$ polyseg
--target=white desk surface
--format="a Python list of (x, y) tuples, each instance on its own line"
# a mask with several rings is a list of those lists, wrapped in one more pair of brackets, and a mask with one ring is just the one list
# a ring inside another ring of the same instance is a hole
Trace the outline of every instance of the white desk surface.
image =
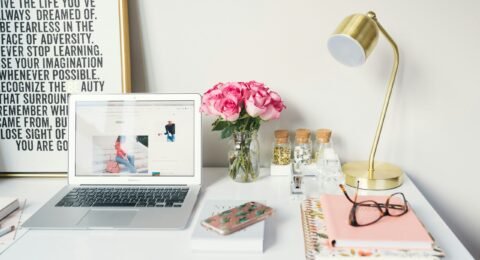
[[(50, 231), (31, 230), (0, 255), (0, 259), (102, 259), (214, 259), (276, 259), (304, 259), (304, 246), (299, 201), (290, 199), (289, 190), (289, 178), (282, 176), (266, 176), (269, 169), (262, 169), (262, 178), (250, 184), (236, 183), (228, 178), (226, 168), (204, 168), (201, 193), (188, 228), (180, 231), (120, 231), (116, 230)], [(192, 253), (189, 246), (193, 223), (197, 223), (199, 210), (206, 199), (247, 200), (262, 200), (275, 209), (275, 214), (267, 220), (263, 254), (246, 254)], [(396, 190), (404, 192), (412, 207), (436, 239), (440, 247), (444, 249), (447, 255), (446, 259), (460, 259), (464, 260), (473, 258), (408, 177), (404, 184)], [(30, 216), (68, 182), (65, 178), (0, 178), (0, 196), (27, 198), (27, 205), (24, 212), (23, 221)], [(375, 194), (391, 194), (393, 190), (384, 192), (378, 192)]]

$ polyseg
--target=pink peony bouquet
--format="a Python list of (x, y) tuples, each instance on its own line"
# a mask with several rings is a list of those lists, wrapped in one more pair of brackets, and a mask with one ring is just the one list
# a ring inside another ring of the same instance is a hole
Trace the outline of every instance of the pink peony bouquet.
[(234, 131), (247, 131), (258, 130), (262, 121), (266, 121), (279, 118), (282, 110), (286, 108), (281, 98), (276, 92), (272, 91), (263, 84), (255, 81), (248, 82), (236, 82), (218, 83), (204, 94), (200, 111), (207, 115), (219, 116), (218, 118), (212, 125), (214, 131), (221, 131), (221, 137), (226, 138), (230, 137)]

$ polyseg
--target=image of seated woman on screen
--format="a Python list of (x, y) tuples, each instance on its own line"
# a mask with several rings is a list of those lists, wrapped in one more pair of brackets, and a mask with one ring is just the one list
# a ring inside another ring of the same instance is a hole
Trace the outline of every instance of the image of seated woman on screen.
[(136, 169), (134, 161), (135, 160), (133, 155), (127, 153), (124, 148), (123, 145), (125, 142), (125, 137), (123, 136), (118, 136), (116, 140), (114, 145), (116, 154), (116, 162), (126, 167), (130, 173), (136, 173)]

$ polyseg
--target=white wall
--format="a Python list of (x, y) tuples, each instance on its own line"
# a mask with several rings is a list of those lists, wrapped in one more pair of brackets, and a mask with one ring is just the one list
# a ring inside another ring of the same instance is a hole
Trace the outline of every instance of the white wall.
[[(479, 71), (480, 49), (480, 1), (470, 0), (453, 1), (443, 0), (416, 1), (412, 0), (379, 1), (335, 0), (215, 0), (136, 1), (130, 0), (130, 15), (133, 81), (135, 92), (203, 92), (219, 81), (245, 81), (253, 79), (264, 82), (282, 95), (288, 107), (280, 120), (265, 124), (261, 131), (264, 165), (267, 165), (273, 129), (306, 127), (313, 129), (324, 127), (333, 129), (337, 147), (343, 160), (367, 159), (379, 114), (392, 59), (391, 49), (383, 37), (365, 66), (358, 68), (347, 68), (334, 61), (328, 53), (325, 42), (338, 23), (348, 14), (375, 10), (379, 19), (397, 42), (401, 52), (401, 63), (398, 77), (377, 157), (400, 165), (410, 176), (444, 219), (476, 258), (480, 258), (480, 207), (478, 187), (480, 183), (480, 170), (478, 166), (480, 142), (480, 89)], [(204, 118), (204, 165), (217, 166), (226, 164), (226, 143), (219, 139), (219, 135), (210, 131), (211, 118)]]

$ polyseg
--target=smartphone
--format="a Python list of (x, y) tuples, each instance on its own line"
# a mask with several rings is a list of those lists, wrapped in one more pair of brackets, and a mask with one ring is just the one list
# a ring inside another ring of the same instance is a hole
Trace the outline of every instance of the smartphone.
[(208, 229), (210, 229), (222, 235), (227, 235), (242, 229), (263, 220), (272, 215), (273, 209), (267, 206), (257, 202), (252, 201), (224, 211), (218, 214), (203, 220), (201, 224)]

